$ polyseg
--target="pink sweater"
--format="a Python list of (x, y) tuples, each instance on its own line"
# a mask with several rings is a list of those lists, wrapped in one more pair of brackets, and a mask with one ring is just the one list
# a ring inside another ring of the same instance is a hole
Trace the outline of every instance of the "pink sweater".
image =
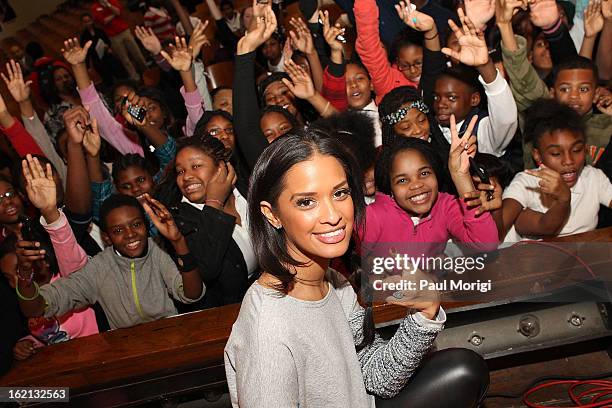
[(388, 59), (386, 51), (380, 39), (379, 30), (379, 11), (375, 0), (356, 0), (354, 4), (354, 12), (357, 30), (357, 36), (355, 47), (364, 65), (369, 72), (376, 96), (376, 104), (378, 105), (382, 99), (388, 92), (400, 86), (408, 86), (417, 87), (418, 85), (404, 76), (395, 65), (391, 65)]
[(457, 242), (472, 243), (478, 243), (474, 247), (481, 251), (491, 251), (496, 249), (498, 244), (498, 235), (496, 225), (490, 214), (486, 213), (476, 217), (474, 209), (468, 209), (463, 201), (458, 200), (455, 196), (446, 193), (440, 192), (429, 216), (422, 220), (415, 226), (409, 214), (399, 206), (391, 196), (376, 192), (375, 202), (367, 207), (366, 212), (365, 230), (357, 230), (357, 241), (366, 245), (377, 243), (387, 243), (412, 244), (406, 248), (396, 248), (397, 253), (406, 253), (413, 255), (435, 256), (443, 252), (449, 238), (454, 238)]
[[(28, 322), (30, 331), (34, 334), (25, 338), (35, 341), (35, 347), (41, 347), (45, 344), (37, 339), (42, 337), (48, 341), (53, 342), (60, 338), (72, 339), (92, 335), (99, 332), (94, 311), (90, 307), (73, 311), (57, 317), (55, 321), (41, 317), (35, 318), (30, 318)], [(60, 210), (60, 218), (52, 224), (46, 224), (41, 217), (41, 223), (49, 233), (58, 263), (60, 274), (52, 277), (51, 283), (81, 269), (87, 262), (87, 255), (78, 244), (65, 215)], [(67, 336), (61, 335), (62, 330)]]
[(92, 81), (89, 86), (83, 90), (79, 89), (79, 94), (84, 107), (89, 107), (89, 112), (92, 118), (97, 118), (100, 136), (108, 142), (118, 151), (123, 155), (130, 153), (134, 153), (144, 157), (144, 153), (142, 147), (128, 138), (125, 134), (122, 125), (116, 121), (102, 101)]

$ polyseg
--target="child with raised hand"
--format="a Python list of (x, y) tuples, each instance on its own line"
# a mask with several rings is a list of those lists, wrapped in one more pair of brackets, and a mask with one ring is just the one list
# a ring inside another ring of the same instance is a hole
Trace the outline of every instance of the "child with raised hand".
[(500, 233), (500, 239), (509, 242), (515, 242), (525, 238), (541, 238), (574, 234), (593, 230), (597, 227), (600, 204), (608, 207), (612, 206), (612, 184), (602, 171), (585, 164), (586, 142), (584, 123), (579, 114), (569, 107), (552, 100), (541, 99), (528, 110), (525, 130), (529, 141), (533, 143), (532, 155), (538, 167), (517, 174), (503, 193), (503, 218), (496, 219)]
[[(415, 138), (399, 138), (389, 147), (384, 150), (376, 165), (376, 184), (379, 191), (376, 195), (375, 202), (367, 207), (365, 228), (358, 230), (359, 241), (367, 245), (379, 243), (419, 243), (418, 254), (437, 255), (443, 252), (449, 237), (459, 242), (468, 243), (482, 250), (496, 249), (498, 237), (496, 225), (489, 212), (500, 206), (500, 200), (483, 200), (480, 192), (476, 193), (470, 171), (470, 159), (476, 154), (476, 137), (472, 133), (477, 120), (473, 117), (464, 135), (460, 139), (454, 126), (448, 162), (449, 173), (460, 198), (439, 191), (444, 182), (441, 161), (437, 153), (428, 142)], [(495, 193), (495, 186), (478, 186), (484, 189)], [(451, 114), (451, 123), (455, 125), (455, 119)]]
[(317, 111), (322, 117), (326, 117), (338, 112), (331, 104), (331, 102), (326, 99), (315, 89), (314, 84), (311, 78), (305, 70), (294, 62), (290, 60), (285, 62), (285, 71), (288, 75), (290, 79), (282, 78), (282, 82), (286, 85), (290, 92), (298, 98), (308, 101)]
[[(552, 97), (559, 102), (568, 105), (582, 116), (585, 121), (585, 130), (587, 149), (587, 163), (595, 164), (605, 149), (612, 133), (612, 115), (594, 113), (593, 108), (598, 80), (598, 70), (594, 63), (587, 58), (576, 56), (569, 58), (557, 63), (551, 79), (553, 84), (552, 89), (540, 78), (528, 59), (527, 52), (527, 39), (514, 34), (511, 21), (514, 11), (520, 7), (524, 7), (524, 3), (516, 0), (499, 0), (496, 12), (496, 21), (502, 36), (501, 46), (504, 65), (510, 81), (510, 86), (519, 111), (524, 112), (539, 99)], [(532, 167), (533, 163), (530, 153), (533, 148), (526, 142), (523, 147), (525, 168)]]
[(187, 44), (185, 38), (175, 37), (175, 44), (170, 44), (169, 53), (161, 49), (160, 54), (174, 70), (178, 71), (181, 77), (183, 84), (180, 91), (185, 103), (185, 107), (188, 115), (183, 132), (186, 136), (192, 136), (198, 121), (204, 110), (212, 110), (212, 100), (207, 87), (203, 64), (196, 60), (203, 46), (210, 46), (210, 43), (205, 33), (208, 23), (206, 20), (203, 24), (198, 24), (195, 28)]
[(62, 48), (62, 53), (67, 62), (71, 64), (76, 81), (79, 95), (84, 106), (88, 107), (90, 113), (93, 118), (96, 118), (99, 124), (101, 136), (122, 154), (133, 153), (143, 155), (143, 150), (141, 146), (130, 139), (126, 136), (123, 130), (123, 126), (115, 120), (102, 100), (89, 76), (85, 62), (86, 61), (87, 53), (93, 42), (88, 41), (82, 48), (77, 38), (73, 38), (64, 41), (64, 48)]
[[(26, 153), (34, 154), (38, 153), (31, 141), (32, 138), (43, 153), (51, 162), (65, 183), (66, 177), (66, 165), (58, 154), (45, 128), (34, 109), (30, 98), (32, 81), (25, 81), (23, 75), (20, 64), (11, 59), (6, 65), (7, 74), (0, 74), (13, 98), (18, 103), (23, 123), (23, 128), (20, 123), (15, 123), (11, 129), (5, 130), (5, 133), (19, 154), (23, 157)], [(22, 129), (25, 128), (25, 133)]]
[[(40, 221), (49, 235), (53, 248), (41, 241), (29, 241), (36, 238), (37, 234), (32, 233), (32, 225), (22, 225), (16, 245), (16, 252), (18, 263), (16, 274), (16, 291), (20, 301), (28, 301), (29, 297), (18, 290), (23, 286), (48, 284), (70, 275), (84, 266), (87, 262), (87, 256), (84, 251), (77, 243), (65, 215), (57, 208), (56, 187), (50, 164), (43, 168), (37, 158), (28, 155), (26, 160), (22, 161), (23, 172), (26, 182), (26, 189), (29, 200), (42, 214)], [(31, 356), (36, 348), (98, 333), (98, 327), (94, 310), (84, 306), (76, 309), (42, 317), (31, 317), (28, 323), (30, 335), (18, 342), (15, 358), (21, 359)], [(28, 233), (25, 240), (22, 234)]]
[[(479, 151), (500, 156), (504, 155), (506, 148), (512, 140), (516, 132), (518, 115), (515, 102), (507, 82), (496, 68), (489, 55), (483, 32), (477, 29), (460, 8), (458, 12), (461, 23), (461, 29), (450, 19), (448, 23), (459, 43), (459, 49), (442, 48), (442, 52), (469, 67), (474, 67), (479, 75), (478, 81), (472, 80), (469, 68), (450, 69), (437, 78), (435, 85), (433, 108), (442, 133), (449, 143), (451, 139), (450, 118), (451, 114), (455, 114), (459, 133), (464, 131), (469, 120), (476, 115), (478, 119), (476, 129)], [(483, 86), (487, 101), (487, 111), (481, 110), (479, 106), (484, 95), (480, 94), (478, 82)]]
[[(36, 282), (18, 281), (17, 289), (21, 295), (20, 305), (25, 315), (30, 317), (60, 315), (97, 302), (101, 304), (112, 329), (126, 327), (174, 315), (177, 311), (169, 295), (180, 302), (193, 303), (202, 297), (205, 290), (199, 275), (197, 264), (188, 249), (184, 237), (179, 231), (167, 209), (158, 202), (148, 197), (143, 208), (134, 197), (122, 195), (113, 195), (104, 202), (101, 211), (101, 225), (104, 239), (110, 244), (103, 252), (95, 256), (79, 271), (49, 284), (40, 286)], [(144, 216), (145, 211), (165, 238), (171, 243), (177, 258), (176, 263), (148, 237)]]

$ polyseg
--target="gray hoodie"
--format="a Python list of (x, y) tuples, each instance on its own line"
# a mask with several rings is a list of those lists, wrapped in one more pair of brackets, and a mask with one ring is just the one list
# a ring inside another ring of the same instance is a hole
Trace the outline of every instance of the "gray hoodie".
[(171, 257), (149, 237), (147, 254), (140, 258), (127, 258), (120, 255), (110, 246), (94, 257), (79, 271), (41, 287), (39, 292), (45, 299), (47, 306), (44, 313), (45, 317), (64, 314), (72, 310), (99, 302), (105, 313), (112, 329), (128, 327), (169, 316), (176, 315), (177, 311), (170, 296), (183, 303), (192, 303), (202, 298), (205, 292), (204, 284), (201, 296), (197, 299), (189, 299), (184, 295), (182, 277)]

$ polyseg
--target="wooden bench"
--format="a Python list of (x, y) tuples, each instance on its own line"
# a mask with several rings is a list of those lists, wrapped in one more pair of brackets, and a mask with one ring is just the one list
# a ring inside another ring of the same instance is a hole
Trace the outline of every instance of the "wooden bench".
[[(0, 386), (47, 386), (70, 387), (71, 401), (75, 406), (117, 406), (134, 404), (164, 397), (174, 397), (226, 384), (223, 360), (223, 350), (241, 306), (236, 304), (168, 318), (126, 329), (120, 329), (43, 348), (29, 360), (16, 363), (11, 371), (0, 379)], [(406, 309), (385, 304), (374, 306), (375, 323), (383, 327), (406, 316)], [(612, 227), (583, 234), (554, 239), (558, 242), (612, 242)], [(445, 309), (452, 309), (460, 304), (444, 304)]]

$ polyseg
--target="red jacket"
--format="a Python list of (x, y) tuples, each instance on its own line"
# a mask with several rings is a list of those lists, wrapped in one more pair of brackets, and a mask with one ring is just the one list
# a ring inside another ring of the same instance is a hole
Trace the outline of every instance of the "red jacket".
[(330, 102), (332, 106), (340, 112), (345, 112), (348, 108), (348, 103), (346, 93), (345, 75), (344, 74), (340, 77), (336, 77), (329, 72), (329, 67), (326, 67), (323, 74), (323, 79), (322, 96)]
[(26, 156), (28, 154), (44, 156), (44, 154), (34, 139), (24, 127), (20, 121), (15, 118), (13, 125), (8, 128), (4, 128), (0, 127), (0, 129), (5, 135), (14, 148), (17, 153), (22, 157)]
[(357, 36), (355, 48), (361, 58), (362, 62), (369, 72), (376, 96), (376, 104), (378, 105), (384, 96), (393, 89), (400, 86), (411, 86), (416, 88), (418, 84), (406, 78), (402, 73), (395, 65), (391, 65), (388, 59), (386, 51), (380, 39), (379, 30), (379, 11), (375, 0), (355, 0), (354, 12), (357, 30)]
[[(129, 25), (118, 15), (105, 25), (104, 20), (113, 14), (109, 8), (102, 6), (100, 2), (96, 0), (91, 7), (91, 12), (95, 22), (102, 27), (107, 36), (112, 37), (117, 35), (128, 29)], [(118, 0), (107, 0), (112, 5), (122, 11), (122, 7)]]

